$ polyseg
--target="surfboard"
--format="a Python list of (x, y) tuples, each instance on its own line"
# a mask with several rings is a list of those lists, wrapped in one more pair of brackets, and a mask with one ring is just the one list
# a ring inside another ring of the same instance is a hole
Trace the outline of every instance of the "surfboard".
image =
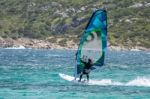
[(77, 81), (80, 79), (78, 78), (77, 77), (75, 81), (75, 77), (61, 73), (59, 73), (59, 76), (63, 79), (70, 82), (77, 84), (84, 84), (91, 85), (91, 82), (90, 84), (91, 81), (87, 82), (87, 80), (83, 79), (82, 78), (81, 82)]
[(76, 81), (75, 78), (75, 77), (65, 74), (61, 73), (59, 73), (59, 76), (63, 79), (69, 82), (71, 82), (75, 84), (84, 85), (104, 85), (102, 86), (109, 85), (113, 85), (111, 80), (107, 79), (97, 80), (90, 79), (88, 82), (84, 79), (81, 80), (81, 82), (78, 82), (79, 78), (76, 78)]

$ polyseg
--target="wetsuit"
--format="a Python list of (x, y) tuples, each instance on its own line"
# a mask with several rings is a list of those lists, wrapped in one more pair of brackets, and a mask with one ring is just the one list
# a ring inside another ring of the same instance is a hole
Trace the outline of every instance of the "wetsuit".
[(89, 74), (91, 70), (90, 68), (91, 68), (93, 64), (92, 65), (92, 61), (85, 62), (81, 60), (82, 62), (82, 64), (83, 62), (85, 66), (82, 73), (80, 75), (79, 83), (81, 81), (83, 73), (84, 74), (87, 76), (87, 81), (89, 81)]
[(83, 70), (83, 74), (89, 74), (90, 73), (90, 69), (92, 66), (92, 65), (89, 61), (88, 63), (86, 62), (82, 62), (86, 65), (85, 66)]

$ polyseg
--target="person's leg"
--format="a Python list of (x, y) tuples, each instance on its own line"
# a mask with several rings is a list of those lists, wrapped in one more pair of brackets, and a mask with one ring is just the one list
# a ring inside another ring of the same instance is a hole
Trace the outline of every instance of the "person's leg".
[(87, 81), (89, 81), (89, 74), (87, 74)]
[(79, 82), (81, 82), (82, 77), (83, 73), (81, 73), (80, 76)]

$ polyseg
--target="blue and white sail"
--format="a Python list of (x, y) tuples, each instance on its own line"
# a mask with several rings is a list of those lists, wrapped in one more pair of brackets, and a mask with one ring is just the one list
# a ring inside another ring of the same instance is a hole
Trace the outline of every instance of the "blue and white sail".
[(84, 67), (84, 65), (81, 61), (81, 59), (86, 57), (87, 58), (93, 59), (92, 60), (94, 64), (94, 65), (99, 66), (99, 67), (104, 65), (104, 60), (105, 52), (107, 45), (107, 15), (106, 10), (102, 9), (95, 11), (92, 15), (89, 21), (81, 38), (79, 46), (77, 51), (76, 58), (77, 64), (75, 70), (75, 75), (76, 77), (79, 73), (80, 74)]

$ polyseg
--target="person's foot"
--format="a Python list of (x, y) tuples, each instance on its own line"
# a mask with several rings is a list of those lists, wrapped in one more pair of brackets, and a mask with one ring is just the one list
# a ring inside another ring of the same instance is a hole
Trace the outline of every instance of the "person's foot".
[(81, 82), (81, 80), (78, 80), (78, 82)]

